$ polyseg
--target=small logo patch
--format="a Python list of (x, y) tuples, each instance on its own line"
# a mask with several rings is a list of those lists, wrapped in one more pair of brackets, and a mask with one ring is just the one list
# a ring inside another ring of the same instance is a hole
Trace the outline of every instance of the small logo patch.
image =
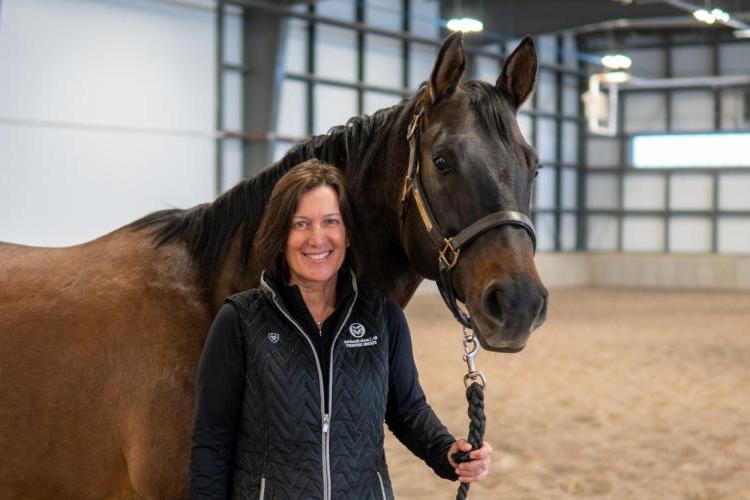
[(351, 337), (344, 340), (345, 346), (350, 349), (372, 346), (378, 344), (378, 336), (376, 335), (365, 337), (366, 329), (364, 325), (355, 322), (350, 325), (349, 330)]
[(269, 332), (267, 336), (267, 338), (271, 343), (275, 344), (279, 341), (280, 337), (280, 335), (278, 333), (274, 332)]
[(363, 337), (365, 334), (365, 328), (362, 324), (358, 323), (352, 323), (349, 328), (349, 329), (351, 336), (358, 339)]

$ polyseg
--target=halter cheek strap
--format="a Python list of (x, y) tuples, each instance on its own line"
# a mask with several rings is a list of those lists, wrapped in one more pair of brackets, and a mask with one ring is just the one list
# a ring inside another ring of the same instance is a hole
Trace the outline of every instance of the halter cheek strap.
[(424, 227), (438, 253), (438, 266), (439, 274), (437, 282), (440, 293), (444, 301), (458, 322), (467, 328), (473, 328), (470, 316), (459, 307), (452, 279), (452, 271), (458, 263), (461, 251), (484, 233), (496, 227), (507, 225), (522, 227), (531, 238), (534, 249), (536, 251), (536, 238), (533, 224), (528, 216), (518, 211), (506, 210), (489, 214), (476, 221), (452, 237), (444, 236), (433, 213), (423, 188), (420, 172), (419, 150), (423, 112), (419, 111), (413, 118), (408, 128), (407, 137), (410, 146), (409, 163), (403, 186), (401, 202), (401, 218), (402, 232), (404, 231), (406, 210), (409, 196), (413, 197), (417, 209)]

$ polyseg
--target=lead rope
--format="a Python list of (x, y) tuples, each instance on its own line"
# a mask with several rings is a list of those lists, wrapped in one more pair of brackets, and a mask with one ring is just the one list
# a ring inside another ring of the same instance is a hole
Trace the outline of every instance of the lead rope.
[[(486, 384), (486, 380), (482, 372), (476, 369), (475, 360), (479, 350), (479, 343), (471, 331), (463, 328), (464, 337), (463, 341), (464, 351), (463, 359), (467, 364), (468, 372), (464, 377), (464, 383), (466, 387), (466, 396), (468, 403), (468, 415), (470, 420), (469, 433), (467, 439), (472, 447), (472, 451), (481, 448), (485, 431), (486, 419), (484, 408), (484, 388)], [(467, 498), (470, 483), (460, 483), (456, 499), (463, 500)], [(469, 452), (456, 452), (452, 457), (457, 464), (470, 461)]]

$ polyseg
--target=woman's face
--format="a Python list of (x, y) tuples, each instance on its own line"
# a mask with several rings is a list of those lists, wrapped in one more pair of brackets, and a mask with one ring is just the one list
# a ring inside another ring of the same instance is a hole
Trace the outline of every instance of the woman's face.
[(285, 256), (290, 272), (290, 283), (300, 285), (317, 285), (326, 284), (335, 279), (338, 271), (344, 262), (346, 251), (346, 231), (340, 211), (339, 198), (337, 194), (331, 187), (323, 185), (309, 191), (300, 197), (292, 219), (286, 246)]

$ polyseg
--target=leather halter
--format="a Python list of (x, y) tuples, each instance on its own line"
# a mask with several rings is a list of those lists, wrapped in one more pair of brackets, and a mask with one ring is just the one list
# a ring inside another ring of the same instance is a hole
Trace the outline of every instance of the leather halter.
[(408, 169), (404, 179), (401, 201), (401, 230), (404, 232), (406, 208), (409, 195), (413, 196), (422, 223), (438, 252), (439, 277), (436, 281), (442, 298), (458, 322), (467, 328), (473, 328), (470, 316), (458, 306), (456, 295), (452, 280), (452, 271), (457, 264), (462, 250), (484, 233), (496, 227), (507, 225), (522, 227), (532, 239), (534, 250), (536, 250), (536, 238), (533, 224), (529, 217), (521, 212), (510, 210), (499, 211), (480, 218), (454, 236), (444, 236), (434, 216), (421, 181), (419, 155), (423, 111), (419, 111), (412, 119), (407, 132), (407, 138), (410, 148)]

